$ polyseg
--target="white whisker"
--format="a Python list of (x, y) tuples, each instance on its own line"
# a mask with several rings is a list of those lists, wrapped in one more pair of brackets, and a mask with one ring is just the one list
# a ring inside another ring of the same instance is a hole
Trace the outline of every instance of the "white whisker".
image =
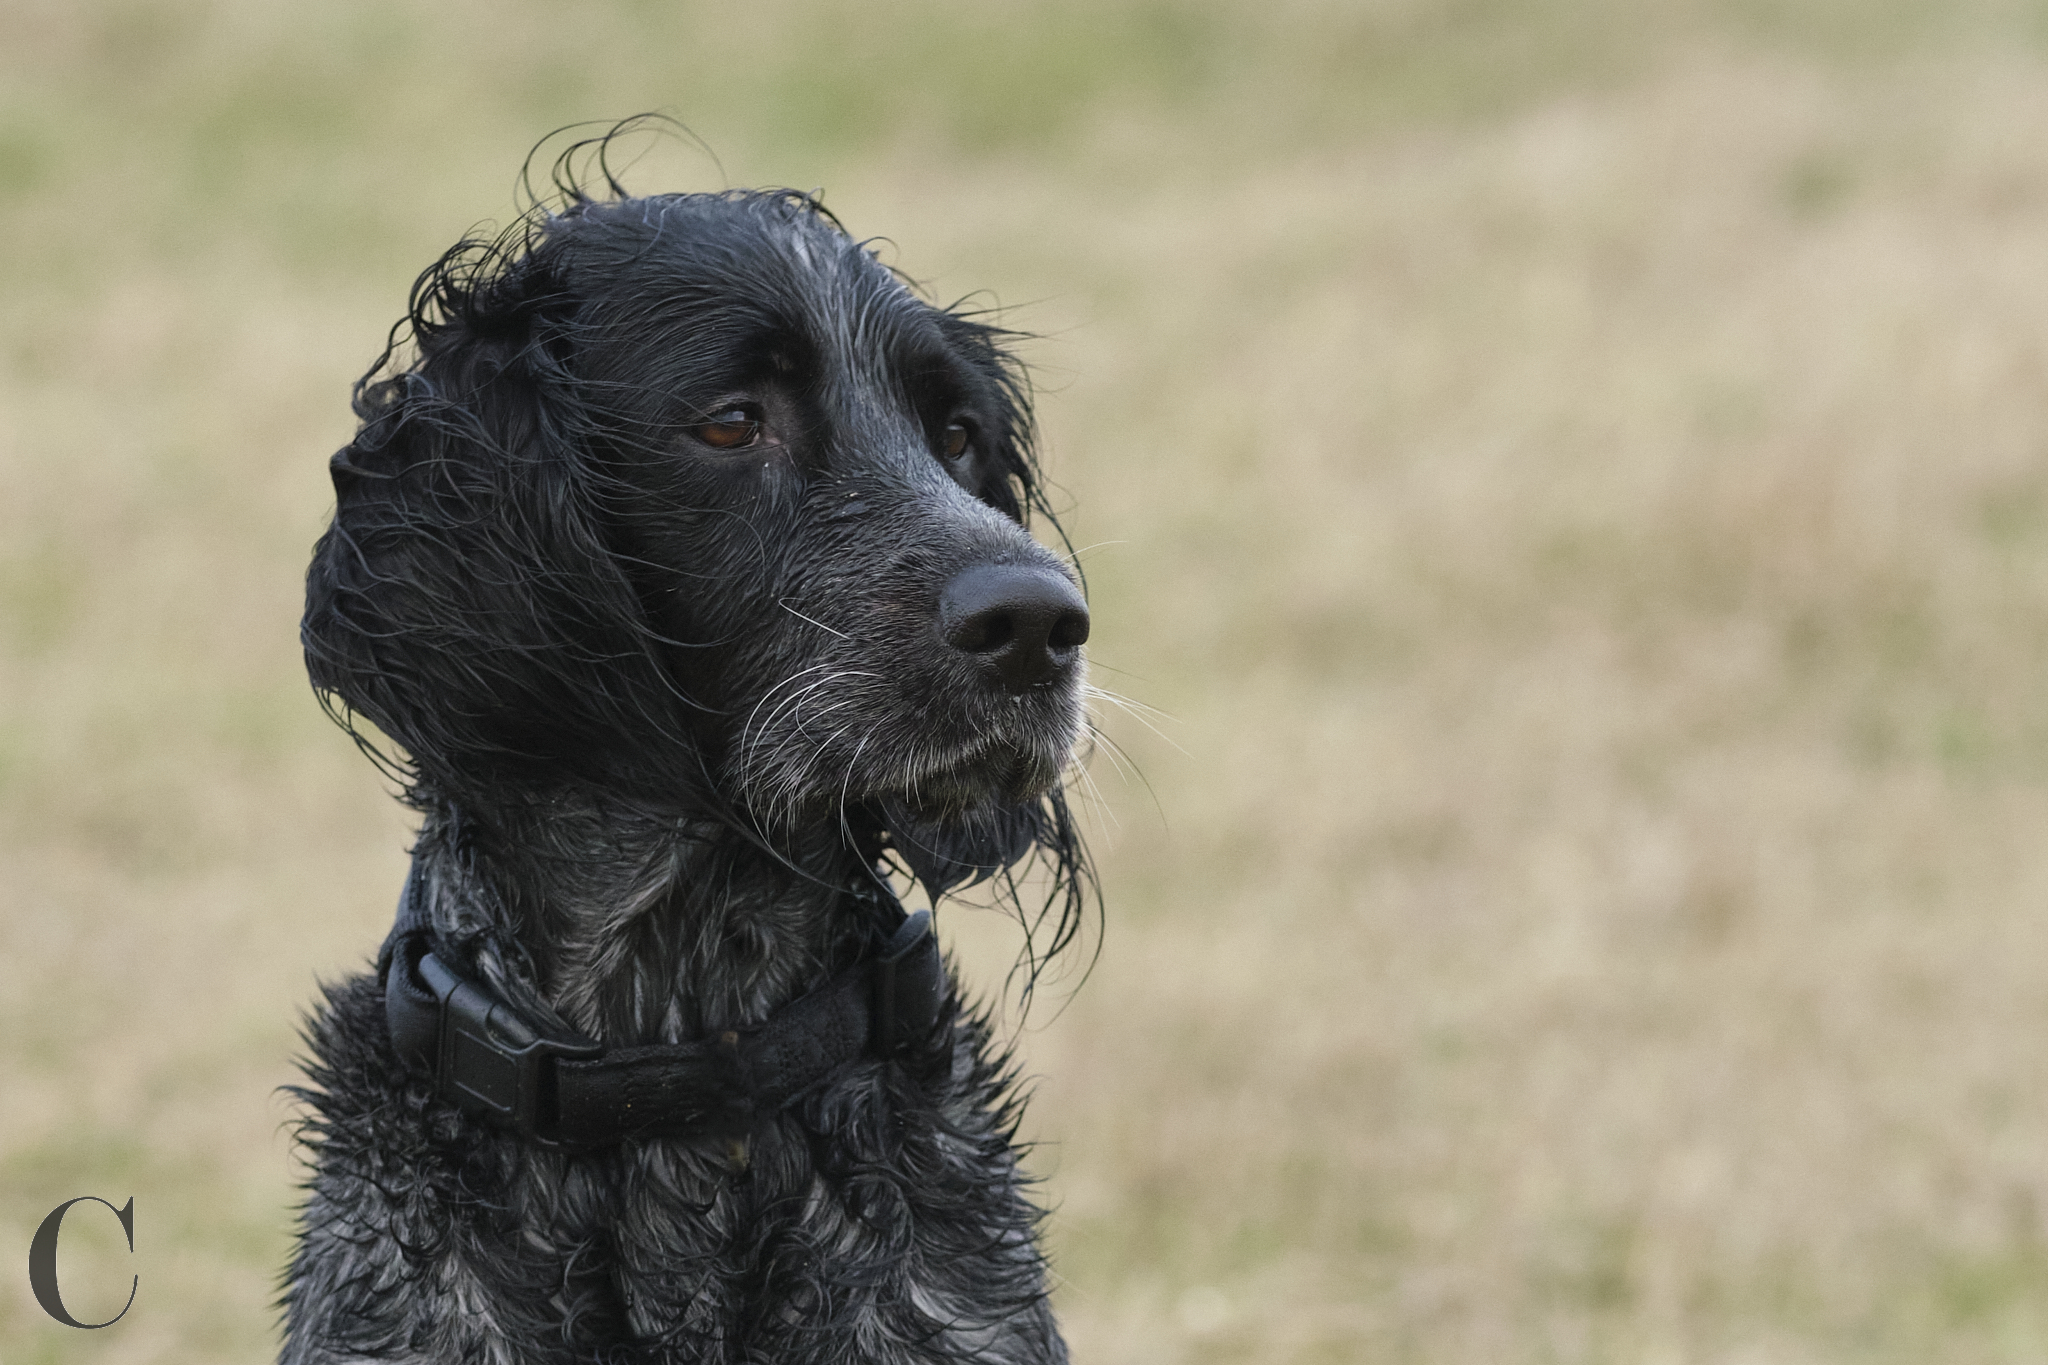
[(1163, 722), (1173, 722), (1174, 718), (1167, 713), (1090, 684), (1084, 686), (1083, 691), (1087, 699), (1106, 702), (1131, 717), (1166, 744), (1185, 755), (1188, 751), (1162, 731), (1150, 718), (1156, 717)]
[(853, 637), (841, 631), (835, 629), (798, 610), (789, 604), (788, 599), (778, 599), (778, 604), (782, 609), (816, 627), (838, 638), (852, 642)]

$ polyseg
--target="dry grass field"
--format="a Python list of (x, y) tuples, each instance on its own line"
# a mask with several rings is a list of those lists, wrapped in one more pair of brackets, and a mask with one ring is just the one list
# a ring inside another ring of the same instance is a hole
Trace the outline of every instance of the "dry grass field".
[[(643, 189), (811, 185), (944, 300), (986, 288), (1031, 332), (1050, 464), (1070, 497), (1096, 606), (1096, 679), (1164, 715), (1106, 714), (1094, 819), (1109, 907), (1100, 965), (1042, 995), (1019, 1027), (1070, 1340), (1080, 1363), (1746, 1364), (2048, 1362), (2048, 10), (2019, 0), (1221, 0), (653, 4), (0, 0), (0, 1265), (0, 1363), (263, 1360), (294, 1193), (287, 1102), (296, 1012), (380, 938), (403, 867), (403, 816), (307, 693), (294, 639), (300, 573), (330, 504), (323, 459), (351, 430), (344, 399), (423, 264), (477, 221), (506, 219), (525, 147), (566, 121), (668, 108), (718, 153), (658, 147), (632, 176)], [(107, 1331), (68, 1331), (40, 1314), (18, 1267), (44, 1212), (83, 1193), (137, 1199), (135, 1255), (84, 1218), (65, 1284), (81, 1317), (135, 1307)], [(955, 906), (943, 926), (993, 991), (1017, 946), (993, 918)]]

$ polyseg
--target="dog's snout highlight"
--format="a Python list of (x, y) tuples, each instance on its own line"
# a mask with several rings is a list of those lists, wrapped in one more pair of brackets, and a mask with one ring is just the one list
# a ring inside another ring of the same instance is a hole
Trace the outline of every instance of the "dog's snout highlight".
[(1075, 584), (1055, 570), (1019, 564), (979, 564), (955, 574), (940, 596), (938, 629), (947, 646), (976, 658), (1005, 690), (1014, 694), (1055, 683), (1073, 671), (1091, 626), (1087, 606)]

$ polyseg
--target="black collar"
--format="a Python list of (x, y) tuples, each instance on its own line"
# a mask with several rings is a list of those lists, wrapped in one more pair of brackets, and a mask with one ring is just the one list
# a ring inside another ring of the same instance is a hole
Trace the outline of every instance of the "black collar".
[(591, 1148), (647, 1136), (739, 1138), (762, 1118), (866, 1054), (886, 1058), (903, 1046), (923, 1041), (938, 1027), (947, 993), (944, 966), (925, 910), (906, 916), (891, 896), (884, 907), (899, 923), (866, 958), (774, 1012), (764, 1023), (688, 1043), (608, 1047), (597, 1039), (536, 1027), (489, 987), (458, 974), (436, 950), (415, 868), (400, 899), (397, 921), (378, 958), (392, 1046), (402, 1061), (432, 1076), (436, 1093), (472, 1115), (548, 1147)]

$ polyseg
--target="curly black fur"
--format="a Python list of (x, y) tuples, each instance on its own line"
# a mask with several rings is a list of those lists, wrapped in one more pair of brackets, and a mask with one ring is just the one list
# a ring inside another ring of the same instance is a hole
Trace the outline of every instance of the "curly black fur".
[[(462, 242), (422, 275), (392, 345), (356, 389), (357, 438), (331, 461), (338, 508), (310, 566), (303, 638), (313, 684), (345, 725), (366, 717), (396, 748), (356, 732), (422, 816), (415, 857), (439, 952), (538, 1020), (622, 1044), (683, 1041), (755, 1023), (859, 956), (868, 935), (844, 893), (903, 866), (935, 894), (987, 879), (1063, 946), (1091, 902), (1092, 880), (1058, 783), (1081, 729), (1079, 651), (1051, 646), (1024, 677), (993, 673), (984, 642), (945, 634), (943, 601), (969, 571), (1074, 580), (1024, 529), (1044, 509), (1024, 383), (996, 327), (923, 301), (808, 196), (788, 191), (628, 197), (606, 173), (602, 194), (558, 174), (564, 197), (494, 242)], [(655, 1138), (577, 1154), (542, 1149), (456, 1112), (393, 1055), (374, 976), (333, 987), (309, 1032), (309, 1200), (284, 1295), (287, 1362), (1036, 1362), (1064, 1360), (1016, 1151), (1014, 1080), (983, 1019), (949, 1000), (940, 1032), (893, 1060), (860, 1060), (733, 1142)], [(1021, 871), (1036, 863), (1048, 893), (1026, 912)]]

